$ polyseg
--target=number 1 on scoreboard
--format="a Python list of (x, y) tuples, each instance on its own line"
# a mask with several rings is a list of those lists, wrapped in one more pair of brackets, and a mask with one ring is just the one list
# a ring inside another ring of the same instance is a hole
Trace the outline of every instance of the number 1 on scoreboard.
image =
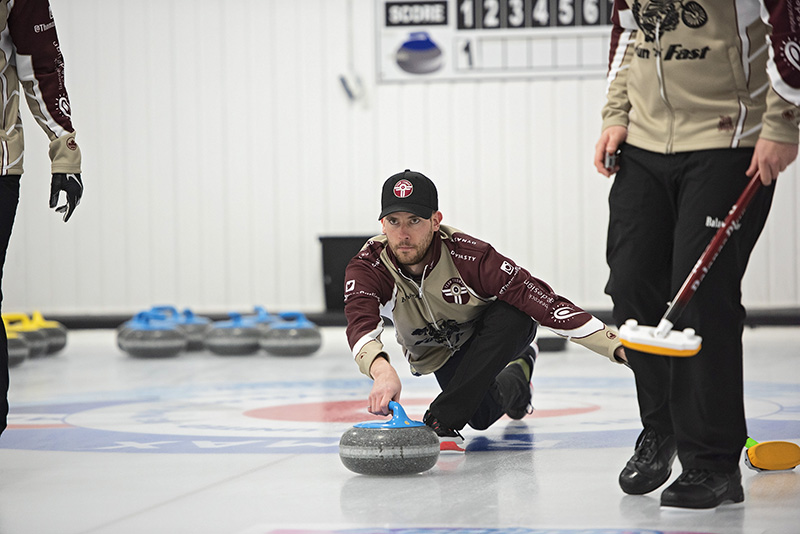
[(474, 47), (473, 43), (471, 39), (462, 39), (458, 41), (457, 51), (458, 49), (458, 55), (457, 66), (458, 70), (471, 70), (475, 68), (473, 55), (474, 53), (473, 47)]
[(458, 29), (471, 29), (475, 28), (475, 15), (474, 0), (460, 0), (458, 10)]

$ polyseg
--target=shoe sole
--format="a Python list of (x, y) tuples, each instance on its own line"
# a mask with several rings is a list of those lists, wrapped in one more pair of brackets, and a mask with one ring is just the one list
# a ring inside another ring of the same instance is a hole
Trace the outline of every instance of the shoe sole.
[(703, 507), (677, 506), (679, 505), (661, 504), (660, 507), (662, 511), (678, 511), (699, 513), (706, 512), (713, 512), (718, 508), (723, 506), (727, 509), (744, 507), (744, 499), (741, 500), (727, 499), (713, 506)]
[(708, 505), (696, 505), (698, 506), (673, 504), (661, 502), (661, 509), (694, 511), (708, 511), (713, 510), (720, 506), (732, 507), (743, 503), (744, 499), (744, 495), (743, 490), (732, 497), (725, 498), (719, 502), (715, 503), (711, 503)]

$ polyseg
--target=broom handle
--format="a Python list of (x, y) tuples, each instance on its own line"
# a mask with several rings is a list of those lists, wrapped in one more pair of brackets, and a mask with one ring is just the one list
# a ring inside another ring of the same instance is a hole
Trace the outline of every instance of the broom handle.
[(761, 185), (760, 175), (758, 171), (747, 185), (725, 219), (722, 226), (718, 229), (712, 240), (698, 260), (676, 296), (670, 304), (662, 320), (670, 322), (670, 328), (678, 319), (686, 306), (691, 299), (730, 236), (738, 225), (749, 203)]

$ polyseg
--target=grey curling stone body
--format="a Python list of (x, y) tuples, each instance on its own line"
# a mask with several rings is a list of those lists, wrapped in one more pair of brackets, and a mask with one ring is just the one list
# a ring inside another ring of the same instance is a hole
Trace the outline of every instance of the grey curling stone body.
[(340, 458), (345, 467), (354, 472), (366, 475), (389, 476), (420, 473), (432, 468), (438, 460), (440, 444), (437, 434), (428, 426), (418, 422), (408, 420), (399, 404), (392, 402), (393, 419), (386, 423), (364, 423), (356, 425), (344, 433), (340, 440)]
[(217, 322), (208, 327), (205, 332), (204, 345), (210, 351), (215, 354), (225, 356), (254, 355), (260, 348), (259, 344), (261, 332), (254, 324), (245, 320), (238, 312), (229, 312), (230, 320)]
[(26, 343), (29, 349), (28, 358), (38, 358), (47, 354), (48, 342), (48, 337), (46, 333), (40, 330), (18, 330), (17, 333)]
[(319, 350), (322, 344), (322, 337), (319, 327), (306, 318), (304, 314), (297, 312), (285, 312), (278, 315), (281, 320), (275, 320), (262, 329), (260, 341), (260, 347), (271, 355), (286, 356), (300, 356), (312, 354)]
[(21, 364), (29, 357), (30, 349), (26, 341), (22, 337), (17, 334), (8, 336), (8, 367), (15, 367)]
[(174, 322), (177, 329), (181, 331), (185, 336), (187, 340), (186, 351), (197, 351), (205, 349), (204, 340), (206, 330), (211, 326), (212, 322), (209, 318), (197, 316), (188, 308), (181, 312), (174, 306), (157, 306), (152, 308), (153, 312), (164, 314), (169, 320)]
[(175, 324), (162, 315), (151, 311), (142, 311), (117, 329), (117, 341), (119, 348), (133, 357), (140, 358), (164, 358), (173, 357), (185, 350), (187, 343), (185, 334), (178, 330)]

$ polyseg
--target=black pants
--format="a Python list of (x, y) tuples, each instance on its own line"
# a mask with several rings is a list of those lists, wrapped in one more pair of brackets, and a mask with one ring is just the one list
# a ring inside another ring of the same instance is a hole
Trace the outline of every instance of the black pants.
[(473, 335), (435, 374), (442, 391), (431, 404), (430, 411), (441, 422), (451, 428), (460, 430), (467, 424), (478, 430), (486, 429), (503, 415), (502, 392), (508, 387), (513, 387), (502, 375), (498, 376), (508, 363), (517, 358), (531, 343), (535, 336), (537, 324), (530, 316), (501, 301), (494, 301), (480, 319)]
[[(717, 230), (748, 182), (745, 172), (752, 156), (753, 149), (706, 150), (665, 156), (625, 145), (609, 199), (610, 211), (607, 251), (610, 277), (605, 291), (614, 299), (614, 319), (619, 325), (631, 317), (641, 324), (655, 326)], [(685, 358), (656, 356), (625, 349), (635, 376), (642, 425), (676, 436), (679, 458), (684, 469), (695, 468), (726, 472), (735, 471), (747, 436), (743, 396), (742, 336), (745, 314), (741, 301), (741, 282), (752, 250), (762, 230), (771, 205), (774, 187), (761, 188), (750, 203), (738, 230), (734, 231), (674, 328), (693, 327), (704, 340), (697, 356)]]
[[(2, 310), (2, 274), (11, 233), (19, 199), (20, 181), (20, 176), (0, 176), (0, 310)], [(0, 434), (7, 427), (8, 403), (7, 397), (9, 384), (8, 365), (8, 352), (7, 337), (4, 325), (0, 320)]]

